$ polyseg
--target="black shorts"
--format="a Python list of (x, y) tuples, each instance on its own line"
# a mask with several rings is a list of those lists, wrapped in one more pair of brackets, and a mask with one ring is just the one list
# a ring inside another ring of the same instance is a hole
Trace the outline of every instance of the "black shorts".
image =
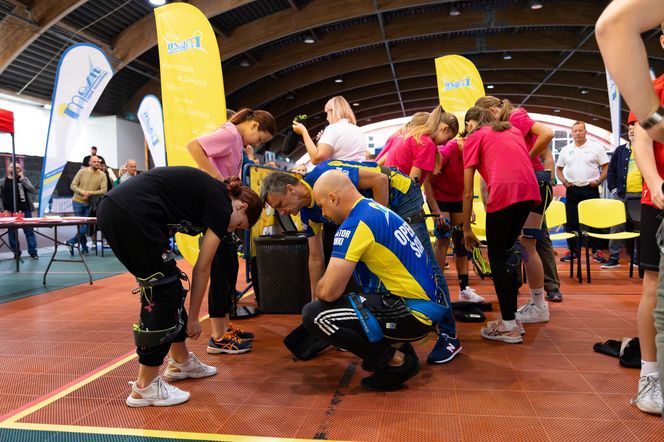
[(463, 213), (463, 202), (461, 201), (448, 202), (442, 201), (437, 201), (437, 203), (441, 212), (456, 213)]
[(639, 240), (639, 266), (641, 270), (659, 271), (660, 251), (657, 245), (656, 237), (656, 233), (662, 221), (664, 215), (664, 211), (642, 203), (641, 208), (640, 237)]
[(543, 215), (546, 210), (550, 204), (553, 198), (553, 193), (550, 175), (549, 171), (541, 170), (543, 171), (535, 171), (539, 187), (540, 193), (541, 203), (530, 211), (533, 213)]

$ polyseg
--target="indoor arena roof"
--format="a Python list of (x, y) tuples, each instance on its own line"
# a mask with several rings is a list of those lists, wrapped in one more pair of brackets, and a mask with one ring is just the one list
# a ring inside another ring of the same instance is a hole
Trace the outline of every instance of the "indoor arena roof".
[[(438, 101), (433, 58), (449, 54), (461, 54), (474, 62), (483, 78), (488, 93), (525, 106), (530, 111), (584, 120), (609, 130), (610, 122), (605, 71), (594, 36), (594, 24), (608, 1), (584, 0), (545, 0), (540, 2), (521, 0), (435, 1), (417, 0), (189, 0), (209, 18), (219, 42), (228, 108), (248, 107), (266, 109), (274, 114), (282, 134), (296, 114), (309, 114), (312, 134), (324, 123), (323, 105), (330, 96), (342, 94), (353, 104), (360, 125), (433, 108)], [(75, 42), (86, 41), (101, 45), (117, 71), (94, 110), (97, 115), (117, 114), (131, 119), (142, 97), (148, 93), (159, 94), (159, 66), (153, 6), (145, 0), (0, 0), (0, 91), (19, 94), (27, 98), (50, 100), (59, 53)], [(664, 50), (660, 47), (657, 29), (643, 35), (653, 69), (658, 76), (664, 71)]]

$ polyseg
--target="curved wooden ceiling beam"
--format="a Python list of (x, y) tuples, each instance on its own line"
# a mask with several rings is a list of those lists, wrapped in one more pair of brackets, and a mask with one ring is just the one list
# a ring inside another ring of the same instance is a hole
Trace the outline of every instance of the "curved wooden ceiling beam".
[[(556, 51), (571, 50), (578, 44), (579, 38), (578, 34), (568, 31), (546, 31), (511, 34), (497, 34), (486, 37), (478, 49), (478, 37), (460, 36), (447, 39), (443, 36), (427, 40), (407, 41), (394, 41), (391, 45), (391, 52), (395, 62), (437, 57), (443, 55), (499, 52), (532, 51)], [(249, 69), (241, 66), (227, 66), (223, 69), (227, 91), (231, 93), (262, 78), (275, 74), (291, 66), (309, 62), (320, 57), (329, 57), (345, 50), (375, 45), (383, 41), (378, 24), (368, 23), (324, 35), (315, 45), (306, 45), (298, 42), (276, 51), (268, 53)], [(429, 29), (425, 25), (400, 38), (411, 38), (432, 33), (439, 34), (442, 28), (434, 23)], [(409, 22), (398, 22), (407, 29), (412, 27)], [(414, 24), (418, 24), (417, 15), (409, 17)]]
[[(394, 92), (393, 81), (388, 67), (379, 67), (356, 72), (351, 75), (344, 77), (344, 83), (319, 82), (297, 91), (293, 99), (278, 100), (264, 108), (278, 118), (284, 115), (288, 118), (294, 115), (294, 110), (314, 102), (318, 103), (323, 102), (335, 95), (344, 95), (357, 90), (361, 90), (362, 94), (353, 94), (351, 99), (355, 101), (366, 99), (364, 95), (377, 94), (391, 84), (390, 91)], [(494, 70), (484, 71), (480, 70), (485, 86), (489, 84), (497, 85), (506, 84), (528, 84), (535, 85), (540, 83), (546, 74), (545, 70), (502, 71)], [(546, 83), (548, 85), (584, 88), (607, 94), (605, 76), (597, 76), (593, 74), (559, 71)], [(426, 65), (422, 65), (420, 70), (410, 70), (411, 76), (399, 76), (400, 88), (404, 90), (413, 90), (419, 88), (428, 88), (436, 83), (435, 75), (431, 71), (429, 60)], [(487, 89), (488, 94), (498, 93)]]
[[(118, 34), (112, 41), (115, 55), (119, 60), (114, 67), (118, 70), (128, 64), (148, 50), (157, 45), (157, 39), (155, 18), (153, 13), (150, 13), (131, 25)], [(255, 0), (191, 0), (189, 3), (198, 8), (206, 17), (210, 18), (246, 4), (253, 2)]]
[[(314, 0), (294, 14), (291, 9), (284, 10), (245, 24), (235, 29), (230, 37), (218, 37), (222, 61), (278, 39), (307, 31), (313, 28), (358, 17), (375, 15), (373, 0), (355, 0), (351, 2), (343, 0)], [(589, 26), (594, 24), (598, 14), (596, 5), (589, 3), (568, 2), (568, 3), (547, 5), (546, 13), (541, 13), (520, 7), (514, 7), (500, 10), (499, 20), (495, 20), (486, 10), (477, 11), (472, 8), (466, 8), (461, 16), (451, 17), (444, 11), (417, 15), (420, 22), (435, 27), (433, 33), (439, 33), (441, 29), (450, 29), (465, 30), (469, 28), (482, 29), (491, 29), (496, 26), (503, 27), (510, 26), (510, 16), (525, 16), (532, 17), (536, 24), (558, 25), (578, 25)], [(125, 30), (114, 39), (113, 44), (117, 56), (121, 61), (117, 68), (127, 64), (156, 44), (156, 30), (152, 13)], [(389, 40), (424, 34), (418, 29), (418, 23), (412, 20), (408, 20), (406, 16), (386, 23), (386, 35)], [(190, 2), (201, 9), (206, 16), (210, 17), (248, 2), (239, 0), (195, 0)], [(378, 2), (378, 8), (381, 12), (432, 4), (440, 4), (440, 1), (383, 0)], [(512, 26), (521, 26), (521, 21), (515, 21)], [(401, 21), (407, 21), (407, 26), (401, 25)], [(235, 89), (229, 81), (230, 91)]]
[[(337, 76), (378, 66), (389, 66), (385, 51), (381, 48), (373, 48), (307, 67), (291, 72), (256, 89), (249, 88), (241, 93), (231, 97), (229, 101), (240, 103), (244, 106), (256, 108), (263, 107), (268, 101), (292, 91), (319, 81), (330, 80)], [(506, 61), (498, 54), (492, 54), (482, 57), (476, 65), (481, 69), (550, 69), (560, 61), (558, 53), (514, 53), (512, 60)], [(560, 69), (568, 71), (576, 71), (603, 74), (605, 69), (600, 57), (589, 57), (582, 54), (576, 54)], [(430, 71), (434, 73), (433, 59), (436, 53), (426, 53), (421, 59), (430, 66)], [(409, 73), (410, 66), (402, 66), (399, 62), (395, 67), (398, 78)], [(464, 54), (473, 59), (476, 54)], [(412, 57), (403, 61), (413, 61)]]
[(0, 22), (0, 74), (6, 69), (16, 57), (49, 28), (57, 23), (68, 14), (88, 0), (62, 0), (55, 2), (48, 0), (35, 0), (29, 9), (19, 4), (12, 13), (25, 18), (21, 19), (8, 15)]

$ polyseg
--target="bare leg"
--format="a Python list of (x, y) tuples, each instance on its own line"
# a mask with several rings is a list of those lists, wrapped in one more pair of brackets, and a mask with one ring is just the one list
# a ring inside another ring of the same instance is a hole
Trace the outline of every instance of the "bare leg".
[(642, 293), (637, 313), (637, 329), (639, 338), (641, 353), (641, 359), (645, 361), (656, 362), (656, 344), (655, 346), (656, 331), (654, 323), (653, 312), (656, 305), (656, 295), (658, 279), (658, 272), (647, 270), (644, 273)]
[(229, 321), (229, 314), (225, 315), (227, 316), (221, 317), (210, 318), (211, 327), (212, 333), (212, 337), (216, 340), (221, 340), (226, 331), (228, 327)]

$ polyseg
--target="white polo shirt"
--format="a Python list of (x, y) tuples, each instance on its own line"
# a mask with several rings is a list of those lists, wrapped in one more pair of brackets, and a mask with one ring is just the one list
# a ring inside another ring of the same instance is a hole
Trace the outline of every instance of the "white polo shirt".
[(566, 180), (575, 186), (580, 187), (586, 186), (591, 182), (599, 178), (601, 174), (601, 166), (610, 162), (604, 147), (593, 141), (587, 139), (586, 143), (579, 147), (572, 143), (562, 149), (557, 160), (556, 167), (563, 167), (563, 175)]
[(331, 146), (333, 150), (332, 159), (359, 161), (365, 161), (367, 148), (366, 136), (359, 127), (351, 123), (346, 119), (340, 119), (338, 122), (328, 125), (318, 141), (318, 144), (327, 144)]

